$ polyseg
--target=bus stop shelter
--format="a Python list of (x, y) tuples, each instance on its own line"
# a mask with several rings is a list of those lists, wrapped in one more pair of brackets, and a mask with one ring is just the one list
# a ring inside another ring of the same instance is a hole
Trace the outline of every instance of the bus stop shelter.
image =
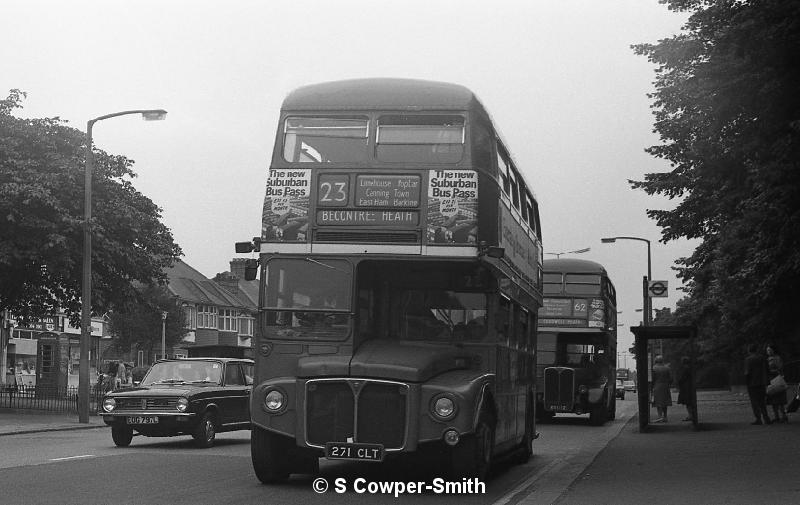
[[(635, 337), (634, 346), (637, 369), (637, 384), (639, 427), (639, 432), (646, 432), (650, 423), (650, 386), (649, 381), (651, 364), (648, 358), (648, 342), (652, 340), (671, 339), (690, 339), (692, 349), (694, 349), (693, 343), (697, 333), (696, 327), (690, 326), (638, 326), (630, 328)], [(698, 421), (697, 398), (695, 384), (695, 354), (692, 350), (690, 354), (690, 366), (691, 374), (689, 402), (692, 407), (691, 421), (694, 428), (698, 427)]]

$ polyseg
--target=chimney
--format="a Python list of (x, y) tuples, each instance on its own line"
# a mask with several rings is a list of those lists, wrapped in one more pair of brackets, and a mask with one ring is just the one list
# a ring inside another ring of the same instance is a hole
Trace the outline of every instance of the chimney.
[(238, 278), (233, 274), (229, 272), (223, 272), (216, 275), (213, 280), (218, 284), (226, 291), (231, 294), (236, 295), (239, 293)]
[(247, 260), (244, 258), (235, 258), (230, 261), (230, 271), (237, 279), (241, 280), (245, 280), (245, 265)]

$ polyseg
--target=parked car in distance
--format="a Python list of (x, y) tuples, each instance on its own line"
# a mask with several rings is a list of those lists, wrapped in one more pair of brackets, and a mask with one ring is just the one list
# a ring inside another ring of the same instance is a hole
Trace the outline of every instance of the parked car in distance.
[(246, 359), (224, 358), (183, 358), (161, 360), (152, 365), (137, 387), (109, 392), (104, 396), (101, 412), (104, 422), (111, 427), (113, 441), (118, 446), (124, 447), (129, 445), (135, 432), (141, 435), (152, 437), (166, 437), (178, 435), (191, 435), (199, 447), (212, 447), (215, 441), (216, 433), (250, 428), (249, 400), (253, 382), (253, 361)]
[(624, 400), (625, 394), (624, 384), (622, 380), (617, 379), (616, 381), (615, 392), (616, 398), (619, 399)]
[(627, 381), (623, 381), (623, 386), (625, 391), (637, 392), (637, 387), (635, 381), (631, 380), (625, 380)]

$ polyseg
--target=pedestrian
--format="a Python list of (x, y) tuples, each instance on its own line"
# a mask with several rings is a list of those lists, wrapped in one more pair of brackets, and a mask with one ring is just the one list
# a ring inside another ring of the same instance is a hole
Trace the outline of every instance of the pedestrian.
[(692, 400), (693, 396), (692, 379), (691, 360), (687, 355), (681, 358), (681, 368), (679, 373), (679, 377), (677, 381), (678, 387), (678, 396), (677, 403), (686, 405), (687, 415), (682, 421), (692, 421), (694, 418), (694, 403)]
[(656, 407), (659, 417), (653, 422), (667, 423), (667, 410), (672, 404), (670, 388), (672, 381), (672, 375), (669, 366), (664, 364), (662, 356), (659, 355), (654, 358), (654, 365), (652, 371), (652, 382), (651, 387), (653, 403)]
[(768, 415), (766, 405), (766, 386), (768, 382), (767, 373), (767, 363), (763, 356), (758, 352), (758, 347), (754, 344), (748, 345), (748, 354), (745, 359), (745, 375), (748, 394), (755, 419), (751, 424), (756, 425), (761, 425), (763, 416), (763, 422), (767, 424), (773, 424)]
[(123, 384), (127, 385), (127, 374), (126, 367), (123, 361), (119, 360), (117, 367), (115, 379), (115, 385), (114, 389), (119, 389)]
[[(785, 390), (771, 394), (766, 396), (766, 405), (772, 405), (775, 421), (779, 423), (785, 423), (789, 421), (786, 413), (785, 406), (787, 403), (787, 394)], [(779, 375), (783, 375), (783, 361), (775, 345), (771, 344), (766, 346), (767, 358), (767, 374), (770, 381)]]

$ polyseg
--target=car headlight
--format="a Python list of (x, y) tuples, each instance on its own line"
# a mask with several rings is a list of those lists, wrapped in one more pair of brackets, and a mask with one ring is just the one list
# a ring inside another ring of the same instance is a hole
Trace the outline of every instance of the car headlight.
[(176, 407), (176, 409), (180, 412), (184, 412), (188, 409), (189, 403), (188, 399), (183, 397), (182, 397), (177, 400)]
[(455, 402), (450, 398), (445, 396), (441, 396), (434, 402), (433, 409), (433, 413), (438, 417), (443, 419), (447, 419), (453, 416), (455, 412)]
[(105, 398), (103, 401), (102, 407), (105, 412), (112, 412), (116, 407), (116, 403), (114, 399), (115, 398)]
[(280, 391), (276, 389), (271, 389), (265, 396), (264, 405), (267, 410), (271, 412), (277, 412), (283, 409), (285, 402), (285, 398), (284, 394)]

